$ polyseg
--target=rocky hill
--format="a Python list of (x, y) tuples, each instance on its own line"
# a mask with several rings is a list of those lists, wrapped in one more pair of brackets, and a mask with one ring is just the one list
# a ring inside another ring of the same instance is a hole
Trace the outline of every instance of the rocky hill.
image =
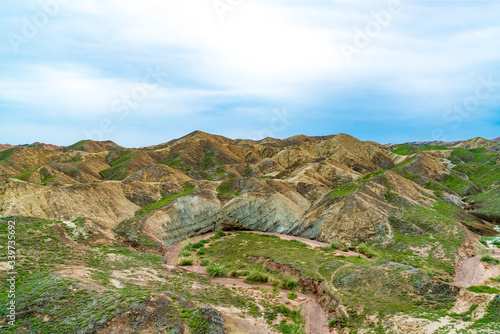
[[(453, 143), (414, 143), (383, 145), (373, 142), (364, 142), (346, 134), (318, 137), (296, 136), (286, 139), (240, 140), (196, 131), (178, 139), (145, 148), (126, 148), (109, 141), (84, 140), (67, 147), (56, 148), (39, 145), (11, 148), (0, 152), (0, 216), (13, 217), (24, 224), (22, 242), (34, 249), (25, 254), (25, 275), (30, 282), (50, 285), (59, 280), (75, 291), (94, 289), (114, 296), (106, 299), (103, 317), (85, 320), (69, 320), (53, 310), (58, 304), (47, 295), (45, 310), (22, 322), (20, 332), (57, 326), (57, 332), (112, 333), (115, 326), (131, 333), (134, 316), (146, 319), (136, 332), (179, 332), (196, 331), (195, 322), (217, 326), (225, 323), (227, 333), (252, 333), (246, 326), (251, 322), (258, 332), (306, 333), (394, 332), (433, 333), (427, 329), (444, 320), (449, 330), (483, 331), (498, 328), (499, 320), (486, 321), (497, 305), (489, 291), (499, 291), (496, 245), (500, 218), (500, 159), (498, 142), (479, 138)], [(188, 292), (192, 287), (217, 282), (242, 285), (240, 281), (224, 281), (231, 271), (232, 278), (243, 277), (246, 283), (275, 281), (276, 299), (287, 285), (286, 280), (296, 280), (291, 293), (301, 287), (303, 302), (285, 311), (284, 300), (266, 305), (264, 296), (257, 296), (254, 305), (235, 302), (239, 298), (248, 298), (251, 286), (243, 286), (237, 294), (224, 290), (226, 303), (219, 304), (211, 297), (196, 298)], [(322, 244), (322, 248), (290, 241), (277, 241), (268, 235), (239, 233), (215, 238), (216, 231), (255, 231)], [(330, 323), (318, 329), (308, 307), (316, 307)], [(126, 288), (143, 297), (144, 303), (121, 305), (130, 298)], [(208, 275), (212, 280), (194, 279), (175, 266), (182, 263), (182, 270)], [(51, 255), (59, 260), (43, 266), (33, 263)], [(212, 237), (205, 245), (185, 240)], [(50, 247), (51, 243), (68, 246), (67, 252)], [(27, 298), (22, 312), (34, 312)], [(184, 287), (173, 294), (173, 280)], [(146, 256), (158, 265), (139, 263)], [(291, 315), (304, 307), (300, 320)], [(146, 318), (143, 307), (155, 311)], [(113, 259), (120, 259), (128, 263), (118, 266)], [(29, 238), (34, 236), (41, 242), (33, 245)], [(57, 322), (72, 323), (70, 330)], [(137, 287), (135, 279), (149, 282)], [(181, 313), (176, 302), (184, 299)], [(474, 291), (465, 290), (475, 285), (482, 285)], [(385, 295), (374, 294), (373, 289), (384, 291)], [(459, 324), (452, 324), (450, 319), (460, 319)]]

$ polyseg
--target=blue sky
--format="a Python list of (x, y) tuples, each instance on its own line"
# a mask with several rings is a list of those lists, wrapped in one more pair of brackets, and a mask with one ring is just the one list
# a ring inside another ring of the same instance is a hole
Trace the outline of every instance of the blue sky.
[(22, 144), (38, 141), (67, 145), (84, 138), (113, 140), (123, 146), (143, 146), (161, 143), (197, 130), (238, 138), (286, 137), (298, 134), (315, 135), (347, 133), (364, 140), (373, 140), (381, 143), (439, 139), (451, 141), (479, 136), (493, 139), (500, 136), (500, 6), (497, 1), (395, 1), (169, 0), (78, 0), (46, 0), (22, 2), (7, 0), (0, 5), (0, 99), (0, 143)]

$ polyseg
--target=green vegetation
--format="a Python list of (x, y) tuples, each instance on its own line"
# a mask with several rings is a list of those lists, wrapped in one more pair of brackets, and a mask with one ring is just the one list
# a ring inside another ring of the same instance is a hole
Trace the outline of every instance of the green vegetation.
[(405, 207), (402, 216), (393, 216), (390, 221), (393, 233), (393, 238), (386, 238), (383, 231), (380, 237), (366, 243), (367, 250), (373, 253), (377, 257), (421, 268), (429, 268), (440, 274), (454, 274), (453, 262), (454, 254), (465, 240), (465, 232), (461, 229), (455, 216), (459, 214), (460, 210), (439, 200), (432, 209), (411, 206)]
[(468, 287), (467, 290), (476, 293), (481, 293), (496, 294), (500, 293), (500, 289), (492, 287), (486, 286), (470, 286), (472, 287)]
[(279, 328), (280, 332), (284, 334), (305, 334), (305, 332), (300, 326), (296, 324), (282, 323)]
[(175, 199), (194, 193), (196, 189), (194, 184), (188, 181), (183, 184), (183, 190), (181, 193), (164, 196), (159, 200), (149, 205), (147, 205), (138, 210), (136, 214), (136, 218), (139, 218), (145, 216), (153, 211), (167, 206), (172, 203)]
[(67, 146), (63, 148), (63, 152), (67, 152), (73, 150), (80, 151), (84, 151), (84, 145), (90, 140), (82, 140), (78, 142), (69, 146)]
[[(264, 317), (271, 325), (279, 313), (284, 317), (282, 323), (273, 324), (277, 329), (287, 324), (284, 330), (298, 330), (302, 321), (300, 312), (291, 310), (275, 301), (272, 292), (261, 291), (264, 298), (259, 300), (238, 289), (212, 284), (203, 276), (167, 270), (163, 265), (164, 258), (154, 254), (140, 252), (118, 243), (92, 245), (94, 241), (92, 232), (87, 238), (80, 238), (73, 234), (73, 228), (61, 222), (21, 217), (8, 217), (16, 221), (18, 252), (16, 295), (18, 314), (30, 314), (30, 316), (16, 318), (16, 326), (3, 329), (3, 333), (53, 333), (60, 334), (90, 331), (107, 323), (115, 316), (132, 312), (138, 316), (133, 321), (134, 328), (149, 323), (169, 324), (170, 331), (179, 332), (185, 323), (192, 333), (204, 333), (212, 324), (213, 310), (195, 305), (218, 305), (222, 307), (236, 307), (246, 314), (256, 317)], [(84, 281), (74, 278), (61, 276), (60, 271), (68, 269), (88, 271), (90, 277)], [(0, 244), (6, 244), (8, 234), (5, 220), (0, 219)], [(1, 279), (0, 303), (6, 304), (7, 298), (6, 279)], [(73, 221), (77, 227), (86, 227), (84, 217)], [(219, 277), (226, 271), (225, 266), (218, 265), (215, 271)], [(5, 317), (7, 309), (0, 309), (0, 317)], [(72, 238), (79, 244), (67, 243), (68, 238)], [(89, 285), (88, 280), (94, 281), (93, 285)], [(199, 246), (192, 243), (194, 250)], [(145, 308), (149, 311), (141, 313)]]
[(34, 172), (38, 170), (39, 167), (35, 167), (35, 168), (24, 172), (18, 175), (13, 177), (14, 178), (22, 180), (25, 180), (31, 176)]
[(106, 162), (107, 161), (111, 160), (111, 154), (113, 153), (117, 154), (117, 158), (110, 162), (111, 167), (100, 172), (101, 175), (107, 180), (121, 180), (125, 179), (128, 175), (127, 171), (129, 164), (135, 159), (135, 155), (132, 150), (120, 149), (116, 149), (111, 152), (106, 158)]
[(230, 179), (222, 182), (216, 189), (216, 190), (218, 194), (227, 198), (233, 198), (239, 196), (240, 192), (240, 190), (236, 189), (235, 182), (236, 178), (232, 178)]
[(11, 148), (13, 149), (9, 149), (0, 151), (0, 162), (4, 162), (8, 161), (8, 160), (12, 155), (15, 151), (15, 148)]
[(443, 192), (446, 191), (447, 187), (442, 184), (431, 181), (429, 181), (425, 184), (425, 188), (431, 190), (433, 190), (435, 194), (438, 198), (442, 198), (443, 196)]
[(74, 178), (79, 175), (79, 171), (76, 169), (70, 169), (66, 171), (66, 174), (71, 177)]
[(334, 198), (350, 194), (358, 190), (359, 190), (360, 186), (356, 183), (355, 182), (351, 182), (340, 186), (335, 189), (329, 194), (329, 198)]
[(227, 276), (228, 268), (225, 266), (227, 265), (211, 263), (207, 269), (207, 271), (211, 276), (216, 277), (225, 277)]
[(452, 149), (444, 146), (434, 145), (430, 145), (408, 144), (403, 144), (401, 145), (397, 145), (395, 149), (392, 150), (393, 153), (401, 155), (408, 155), (412, 154), (417, 153), (420, 151), (444, 150), (450, 150)]
[(500, 293), (491, 301), (486, 311), (486, 314), (480, 319), (476, 321), (472, 328), (482, 328), (486, 327), (487, 328), (499, 330), (500, 328)]
[(191, 170), (191, 166), (187, 165), (184, 164), (180, 155), (181, 154), (177, 154), (176, 156), (163, 162), (163, 164), (164, 164), (170, 167), (178, 169), (184, 172), (189, 173)]
[(475, 202), (479, 202), (479, 208), (475, 210), (475, 212), (486, 216), (500, 216), (500, 192), (498, 188), (494, 188), (490, 190), (471, 197), (470, 199)]
[(135, 218), (130, 218), (132, 219), (127, 219), (122, 221), (114, 228), (114, 232), (124, 237), (131, 242), (134, 247), (141, 246), (145, 248), (155, 248), (159, 245), (149, 238), (140, 233), (138, 227), (137, 222)]
[(269, 276), (261, 272), (251, 272), (249, 276), (245, 279), (245, 283), (251, 284), (252, 283), (258, 282), (267, 283), (269, 280)]
[[(338, 299), (351, 310), (363, 309), (365, 314), (371, 314), (378, 311), (381, 315), (396, 313), (402, 311), (406, 313), (418, 312), (422, 308), (432, 313), (451, 307), (458, 289), (443, 285), (431, 279), (424, 273), (416, 271), (411, 267), (402, 265), (389, 265), (387, 261), (381, 260), (375, 262), (358, 257), (347, 257), (335, 256), (320, 249), (312, 249), (295, 242), (280, 239), (274, 236), (238, 232), (235, 237), (212, 242), (207, 256), (215, 263), (225, 263), (229, 271), (234, 271), (239, 276), (248, 270), (252, 276), (257, 272), (259, 277), (267, 277), (275, 287), (282, 286), (294, 290), (298, 287), (298, 281), (279, 272), (270, 271), (264, 264), (257, 259), (267, 259), (276, 263), (292, 267), (306, 277), (326, 282), (327, 286), (333, 286), (337, 288), (335, 294)], [(352, 328), (363, 327), (363, 316), (349, 322), (348, 326)], [(238, 248), (238, 252), (233, 251)]]
[(342, 248), (342, 244), (340, 242), (336, 241), (332, 241), (329, 247), (323, 247), (322, 250), (327, 251), (334, 251)]
[(461, 175), (455, 171), (452, 171), (452, 173), (446, 176), (443, 182), (444, 186), (462, 196), (467, 196), (476, 191), (472, 188), (470, 183), (466, 181), (466, 180), (463, 175)]
[(467, 175), (472, 182), (482, 189), (487, 189), (495, 185), (500, 185), (500, 173), (499, 154), (487, 154), (482, 150), (453, 149), (453, 153), (449, 159), (455, 164), (458, 165), (453, 169), (456, 171)]
[(60, 163), (70, 163), (75, 164), (83, 161), (83, 157), (81, 155), (77, 154), (76, 154), (64, 160), (61, 160)]
[(283, 281), (283, 283), (282, 285), (284, 289), (292, 290), (296, 289), (299, 285), (298, 280), (297, 280), (292, 277), (286, 276)]
[(189, 258), (184, 258), (186, 259), (181, 259), (179, 263), (179, 266), (189, 266), (193, 265), (193, 259)]
[(410, 149), (410, 144), (404, 144), (402, 145), (398, 145), (392, 152), (399, 155), (408, 155), (413, 153), (416, 151)]
[(418, 183), (418, 182), (422, 177), (421, 175), (409, 173), (405, 173), (403, 176), (407, 179), (412, 181)]
[(40, 171), (41, 183), (42, 185), (46, 185), (52, 180), (56, 178), (56, 176), (51, 174), (46, 170), (48, 169), (42, 168)]
[(496, 264), (500, 264), (500, 260), (497, 259), (492, 257), (490, 254), (486, 254), (488, 255), (482, 256), (481, 261), (491, 264), (498, 265)]

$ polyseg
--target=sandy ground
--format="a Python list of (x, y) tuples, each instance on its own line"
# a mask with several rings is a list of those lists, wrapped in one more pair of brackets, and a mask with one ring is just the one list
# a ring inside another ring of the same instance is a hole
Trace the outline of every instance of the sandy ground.
[[(474, 256), (463, 261), (457, 270), (453, 284), (456, 286), (466, 288), (471, 286), (482, 285), (484, 284), (491, 278), (500, 276), (500, 267), (496, 265), (489, 265), (481, 261), (481, 256)], [(490, 251), (491, 256), (500, 260), (500, 249)]]
[(485, 272), (485, 270), (480, 260), (480, 256), (474, 256), (463, 261), (460, 266), (457, 270), (453, 284), (459, 287), (469, 287), (477, 284), (477, 282), (481, 279)]

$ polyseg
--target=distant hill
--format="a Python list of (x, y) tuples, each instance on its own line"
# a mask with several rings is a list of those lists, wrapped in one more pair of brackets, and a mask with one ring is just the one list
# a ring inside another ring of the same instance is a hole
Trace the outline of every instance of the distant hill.
[(51, 144), (47, 144), (38, 142), (34, 142), (36, 143), (30, 144), (15, 145), (7, 144), (0, 144), (0, 151), (14, 148), (19, 147), (31, 147), (38, 148), (55, 149), (59, 149), (63, 147), (64, 146), (59, 146)]

